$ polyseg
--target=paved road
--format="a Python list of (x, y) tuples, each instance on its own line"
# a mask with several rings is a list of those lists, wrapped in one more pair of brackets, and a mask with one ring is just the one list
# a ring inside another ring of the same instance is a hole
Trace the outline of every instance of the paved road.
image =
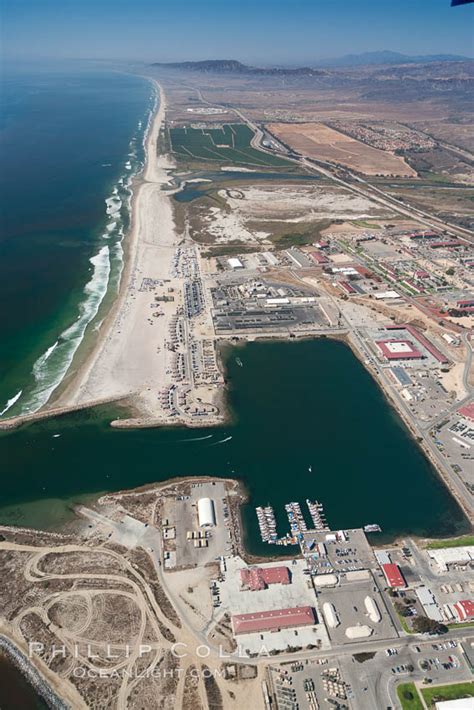
[(346, 167), (345, 172), (353, 183), (335, 174), (341, 171), (332, 164), (323, 160), (313, 161), (302, 156), (296, 159), (275, 150), (269, 150), (261, 144), (264, 134), (257, 124), (237, 108), (207, 100), (199, 87), (187, 85), (183, 82), (176, 82), (196, 92), (200, 101), (206, 105), (219, 107), (232, 111), (255, 132), (251, 145), (270, 155), (276, 155), (289, 161), (301, 165), (306, 168), (320, 173), (349, 190), (379, 203), (403, 215), (411, 218), (431, 228), (445, 230), (450, 234), (471, 243), (474, 238), (474, 233), (470, 230), (454, 225), (418, 208), (406, 203), (402, 204), (393, 197), (360, 176), (353, 173)]

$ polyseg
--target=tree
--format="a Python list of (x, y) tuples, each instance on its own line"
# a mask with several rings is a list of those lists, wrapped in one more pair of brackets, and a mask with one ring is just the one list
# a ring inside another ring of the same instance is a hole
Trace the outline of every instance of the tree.
[(417, 616), (413, 622), (413, 628), (415, 632), (420, 633), (424, 633), (439, 634), (446, 633), (449, 629), (444, 625), (437, 621), (430, 619), (425, 616)]
[(455, 271), (454, 267), (450, 267), (446, 270), (446, 274), (450, 276), (454, 275)]
[(405, 617), (410, 616), (410, 612), (408, 608), (403, 604), (399, 602), (395, 602), (394, 606), (396, 611), (400, 616)]

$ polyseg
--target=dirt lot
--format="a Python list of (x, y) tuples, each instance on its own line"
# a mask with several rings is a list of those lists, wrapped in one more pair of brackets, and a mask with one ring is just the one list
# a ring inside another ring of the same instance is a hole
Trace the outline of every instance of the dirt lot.
[(364, 197), (356, 195), (340, 187), (325, 185), (287, 184), (266, 183), (262, 181), (251, 186), (243, 185), (231, 190), (220, 190), (217, 195), (219, 202), (206, 198), (186, 204), (187, 220), (192, 238), (203, 244), (218, 244), (240, 243), (250, 245), (269, 245), (286, 233), (301, 234), (334, 220), (366, 219), (372, 217), (391, 218), (390, 211)]
[(267, 126), (268, 130), (290, 147), (312, 158), (335, 162), (369, 175), (393, 175), (411, 177), (415, 177), (416, 173), (403, 159), (390, 153), (369, 146), (320, 123), (312, 123), (290, 124), (274, 123)]

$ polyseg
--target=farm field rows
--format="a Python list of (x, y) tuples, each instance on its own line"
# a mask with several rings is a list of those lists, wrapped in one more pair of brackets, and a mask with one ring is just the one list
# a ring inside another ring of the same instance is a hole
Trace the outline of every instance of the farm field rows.
[(195, 128), (183, 127), (170, 129), (170, 137), (173, 150), (178, 157), (189, 160), (208, 161), (216, 161), (226, 163), (257, 166), (261, 167), (268, 166), (272, 167), (293, 168), (292, 164), (287, 161), (255, 149), (250, 144), (254, 134), (249, 127), (243, 124), (227, 124), (220, 128)]

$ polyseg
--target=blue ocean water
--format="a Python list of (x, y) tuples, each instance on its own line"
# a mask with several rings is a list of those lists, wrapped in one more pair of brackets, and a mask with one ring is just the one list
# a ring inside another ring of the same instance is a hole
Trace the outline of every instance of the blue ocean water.
[(143, 142), (150, 114), (156, 99), (153, 85), (143, 77), (90, 65), (70, 63), (59, 66), (46, 65), (3, 67), (1, 79), (0, 146), (0, 304), (0, 417), (35, 411), (45, 403), (64, 376), (83, 338), (103, 316), (104, 296), (117, 288), (122, 264), (122, 239), (129, 223), (130, 187), (132, 178), (142, 167), (144, 155)]

